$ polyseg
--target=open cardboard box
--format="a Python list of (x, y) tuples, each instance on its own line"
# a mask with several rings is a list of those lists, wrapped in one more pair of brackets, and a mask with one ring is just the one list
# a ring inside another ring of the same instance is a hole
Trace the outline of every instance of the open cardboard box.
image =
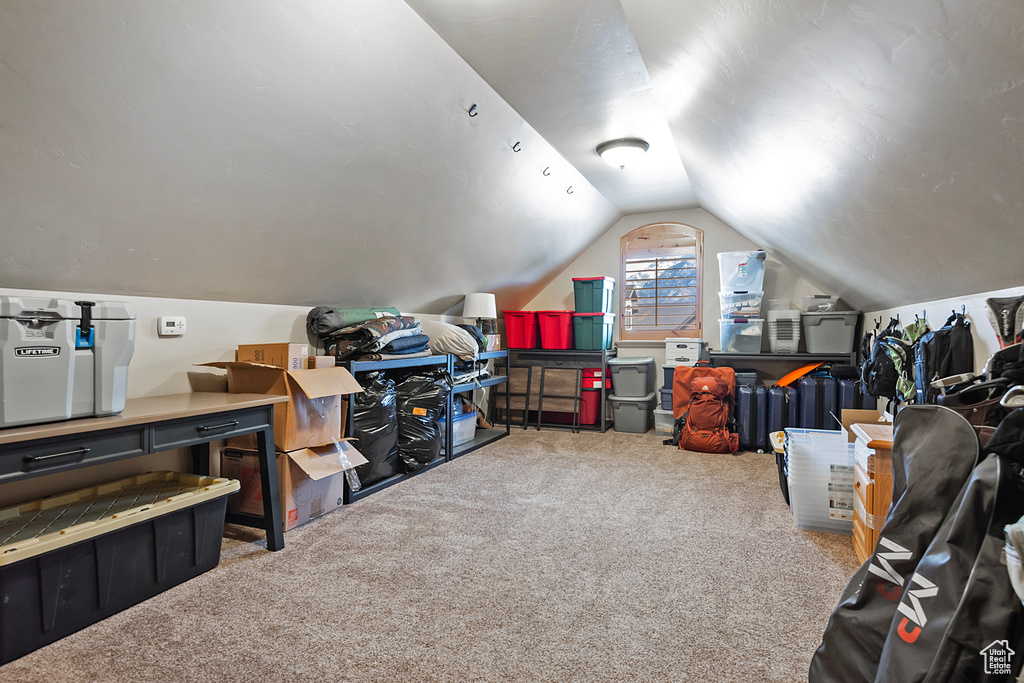
[[(368, 462), (347, 439), (336, 444), (314, 448), (306, 448), (278, 454), (277, 463), (282, 512), (283, 530), (288, 531), (343, 505), (345, 479), (349, 470)], [(221, 476), (241, 481), (241, 490), (227, 499), (228, 510), (263, 516), (263, 502), (257, 454), (255, 450), (224, 448), (221, 459)]]
[[(318, 447), (341, 439), (347, 403), (341, 396), (362, 391), (361, 387), (347, 369), (341, 367), (291, 370), (249, 362), (211, 362), (201, 366), (227, 369), (228, 391), (232, 393), (249, 393), (288, 396), (290, 401), (274, 404), (274, 438), (276, 448), (286, 452), (304, 448)], [(232, 445), (255, 446), (255, 435), (249, 435), (247, 439), (240, 442), (232, 439)]]
[(877, 424), (891, 424), (878, 410), (872, 409), (844, 409), (841, 413), (841, 423), (850, 443), (855, 442), (857, 437), (851, 429), (852, 425), (860, 423)]

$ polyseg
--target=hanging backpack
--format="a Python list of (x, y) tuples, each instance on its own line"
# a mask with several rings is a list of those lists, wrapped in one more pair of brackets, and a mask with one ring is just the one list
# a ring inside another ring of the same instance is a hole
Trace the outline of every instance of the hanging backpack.
[(915, 394), (915, 386), (913, 380), (913, 349), (902, 338), (903, 334), (898, 319), (891, 319), (890, 324), (880, 332), (873, 342), (869, 358), (861, 365), (861, 381), (864, 392), (874, 397), (909, 401)]
[(928, 332), (921, 337), (914, 347), (915, 357), (914, 376), (916, 388), (916, 402), (920, 404), (935, 403), (940, 392), (929, 384), (935, 380), (965, 373), (973, 373), (974, 365), (973, 341), (970, 324), (963, 315), (954, 312), (942, 328)]
[(874, 328), (870, 330), (866, 330), (861, 340), (858, 350), (858, 356), (857, 360), (858, 364), (862, 364), (867, 361), (870, 357), (873, 344), (880, 332), (882, 318), (874, 320)]
[(708, 453), (733, 453), (739, 450), (739, 435), (729, 430), (732, 402), (732, 386), (717, 377), (704, 376), (691, 380), (689, 404), (685, 417), (685, 422), (680, 432), (678, 444), (680, 449)]

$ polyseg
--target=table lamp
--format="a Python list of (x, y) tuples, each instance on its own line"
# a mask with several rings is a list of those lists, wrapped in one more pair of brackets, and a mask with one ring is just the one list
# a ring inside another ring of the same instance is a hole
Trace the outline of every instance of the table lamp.
[(495, 295), (491, 293), (469, 293), (465, 297), (463, 317), (476, 319), (476, 325), (481, 329), (483, 334), (496, 334), (496, 308)]

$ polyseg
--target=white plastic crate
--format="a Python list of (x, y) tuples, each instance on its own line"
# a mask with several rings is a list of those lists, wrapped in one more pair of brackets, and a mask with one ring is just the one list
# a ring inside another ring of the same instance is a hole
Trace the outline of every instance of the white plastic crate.
[(751, 251), (723, 252), (717, 254), (719, 264), (721, 285), (720, 289), (724, 291), (761, 291), (763, 287), (766, 253), (761, 250)]
[(658, 436), (672, 436), (674, 424), (673, 411), (657, 408), (652, 412), (654, 413), (655, 431)]
[[(471, 441), (475, 438), (477, 411), (472, 411), (466, 413), (454, 415), (453, 430), (453, 446), (457, 446), (464, 443)], [(445, 420), (443, 417), (437, 421), (443, 431), (445, 427)]]
[(820, 294), (814, 295), (806, 295), (801, 297), (800, 302), (801, 311), (806, 312), (829, 312), (835, 310), (839, 296)]
[(769, 347), (772, 353), (797, 353), (801, 336), (801, 312), (794, 310), (768, 310), (767, 315), (769, 342)]
[(852, 525), (856, 494), (854, 488), (854, 444), (847, 442), (844, 432), (786, 428), (785, 449), (788, 463), (790, 499), (795, 524), (799, 529), (851, 535)]
[(760, 354), (764, 319), (736, 319), (732, 320), (720, 319), (720, 329), (721, 351), (731, 353)]
[(761, 305), (764, 294), (762, 291), (739, 292), (723, 291), (719, 293), (721, 313), (721, 317), (726, 319), (733, 318), (757, 318), (760, 313)]

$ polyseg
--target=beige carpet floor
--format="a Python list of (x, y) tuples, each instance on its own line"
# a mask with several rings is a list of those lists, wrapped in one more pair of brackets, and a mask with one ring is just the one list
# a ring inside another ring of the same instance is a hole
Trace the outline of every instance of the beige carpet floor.
[(514, 430), (510, 437), (287, 533), (283, 552), (267, 553), (259, 533), (229, 526), (218, 568), (128, 610), (0, 668), (1, 681), (161, 681), (579, 681), (806, 681), (807, 666), (829, 615), (857, 563), (848, 537), (798, 531), (779, 492), (773, 455), (695, 455), (664, 446), (656, 435)]

